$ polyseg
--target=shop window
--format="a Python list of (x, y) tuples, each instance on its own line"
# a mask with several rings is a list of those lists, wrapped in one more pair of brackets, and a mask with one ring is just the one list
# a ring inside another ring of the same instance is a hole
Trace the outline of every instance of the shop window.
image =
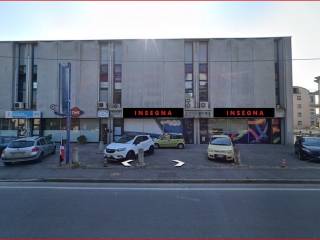
[[(78, 131), (76, 130), (80, 130), (80, 119), (78, 118), (72, 118), (71, 121), (71, 130)], [(64, 119), (61, 119), (61, 130), (66, 130), (66, 118), (62, 118)]]
[(281, 119), (275, 118), (276, 119), (272, 119), (272, 142), (270, 143), (276, 144), (280, 144), (281, 142)]
[(119, 119), (115, 118), (113, 120), (113, 138), (114, 140), (118, 140), (123, 134), (124, 123), (123, 119)]
[(200, 143), (203, 144), (207, 143), (209, 142), (208, 125), (208, 119), (200, 119)]
[(93, 130), (98, 131), (99, 129), (99, 121), (96, 119), (80, 119), (80, 129), (83, 130)]
[(193, 144), (194, 142), (194, 124), (193, 119), (183, 119), (183, 133), (185, 141), (188, 144)]
[(248, 121), (249, 135), (249, 143), (254, 144), (266, 144), (271, 142), (270, 133), (271, 126), (270, 128), (270, 121), (267, 121), (269, 120), (264, 118), (262, 119), (253, 119)]
[(50, 119), (48, 118), (46, 119), (45, 120), (45, 130), (60, 130), (61, 128), (61, 123), (59, 118), (54, 119)]

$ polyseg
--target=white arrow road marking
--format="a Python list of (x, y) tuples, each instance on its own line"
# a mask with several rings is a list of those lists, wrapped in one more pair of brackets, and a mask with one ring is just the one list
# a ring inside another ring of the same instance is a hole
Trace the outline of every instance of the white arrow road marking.
[(120, 163), (122, 163), (125, 167), (129, 167), (132, 165), (128, 163), (134, 161), (132, 160), (127, 160)]
[(185, 164), (183, 161), (177, 160), (171, 160), (177, 163), (175, 166), (176, 167), (180, 167)]

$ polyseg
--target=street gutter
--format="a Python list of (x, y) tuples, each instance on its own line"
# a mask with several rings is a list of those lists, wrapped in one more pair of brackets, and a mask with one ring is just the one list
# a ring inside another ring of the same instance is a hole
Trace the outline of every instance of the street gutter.
[(81, 178), (37, 178), (33, 179), (0, 179), (0, 183), (5, 182), (41, 182), (64, 183), (62, 182), (71, 183), (174, 183), (172, 184), (179, 183), (187, 183), (204, 184), (208, 183), (217, 184), (221, 184), (225, 183), (228, 184), (232, 183), (237, 184), (249, 183), (260, 184), (320, 184), (320, 179), (248, 179), (189, 179), (95, 179), (89, 178), (91, 179)]

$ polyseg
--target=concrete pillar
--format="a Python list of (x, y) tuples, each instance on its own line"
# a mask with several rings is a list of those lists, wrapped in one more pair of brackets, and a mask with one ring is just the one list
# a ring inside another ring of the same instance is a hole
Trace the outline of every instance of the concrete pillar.
[(200, 144), (200, 125), (199, 120), (200, 119), (196, 118), (194, 120), (194, 144)]

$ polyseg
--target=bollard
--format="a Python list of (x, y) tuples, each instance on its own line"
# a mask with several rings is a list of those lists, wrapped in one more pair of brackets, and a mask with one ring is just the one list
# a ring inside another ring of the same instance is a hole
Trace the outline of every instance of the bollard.
[(287, 167), (287, 163), (286, 159), (282, 159), (281, 163), (280, 167), (281, 165), (281, 168), (286, 168)]
[(145, 166), (144, 157), (144, 149), (140, 148), (139, 150), (138, 148), (138, 162), (137, 166), (139, 167), (143, 167)]
[(100, 153), (103, 152), (104, 148), (104, 143), (105, 142), (101, 141), (99, 143), (99, 148), (98, 148)]
[(108, 167), (108, 161), (107, 157), (104, 157), (103, 167), (104, 165), (104, 167)]
[(72, 161), (73, 167), (78, 167), (80, 166), (79, 157), (78, 150), (78, 146), (74, 146), (72, 149)]
[(240, 150), (239, 149), (235, 149), (234, 163), (240, 165), (241, 164), (240, 157)]

